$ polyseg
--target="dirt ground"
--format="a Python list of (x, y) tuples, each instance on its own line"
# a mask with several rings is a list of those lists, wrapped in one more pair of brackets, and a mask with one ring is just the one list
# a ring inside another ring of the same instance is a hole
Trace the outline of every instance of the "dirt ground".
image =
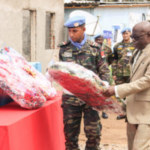
[[(116, 114), (108, 114), (110, 118), (106, 119), (101, 118), (102, 126), (103, 126), (102, 130), (101, 145), (101, 150), (127, 150), (127, 145), (126, 128), (126, 124), (124, 119), (120, 120), (116, 120)], [(84, 133), (83, 126), (83, 122), (82, 124), (80, 138), (79, 145), (80, 143), (81, 150), (84, 150), (86, 138)]]

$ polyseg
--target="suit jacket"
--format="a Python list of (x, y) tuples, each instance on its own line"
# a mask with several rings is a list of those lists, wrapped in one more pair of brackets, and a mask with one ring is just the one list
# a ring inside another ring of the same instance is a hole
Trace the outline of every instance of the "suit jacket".
[(121, 98), (125, 98), (126, 96), (127, 112), (127, 118), (129, 123), (134, 124), (150, 124), (150, 44), (148, 44), (142, 51), (141, 55), (140, 55), (135, 64), (133, 68), (132, 67), (133, 61), (137, 52), (137, 50), (135, 51), (131, 60), (131, 72), (130, 83), (119, 85), (117, 87), (118, 94)]

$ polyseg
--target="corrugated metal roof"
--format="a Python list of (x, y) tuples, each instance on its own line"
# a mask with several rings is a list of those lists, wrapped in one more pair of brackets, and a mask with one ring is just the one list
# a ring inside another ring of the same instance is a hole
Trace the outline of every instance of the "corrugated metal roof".
[(82, 1), (72, 0), (65, 0), (65, 3), (80, 3), (78, 4), (85, 3), (95, 3), (95, 1), (84, 1), (80, 0)]
[(126, 0), (120, 0), (113, 2), (114, 1), (104, 0), (64, 0), (65, 4), (71, 3), (82, 4), (86, 4), (84, 3), (89, 4), (93, 3), (104, 4), (143, 4), (150, 3), (150, 0), (145, 0), (147, 1), (142, 0), (144, 1), (142, 3), (141, 0), (130, 0), (132, 1)]
[(65, 5), (65, 7), (69, 8), (70, 6), (70, 8), (73, 7), (83, 7), (81, 8), (87, 7), (91, 8), (94, 7), (98, 7), (103, 6), (107, 7), (108, 6), (113, 6), (111, 7), (116, 6), (114, 7), (119, 6), (117, 7), (122, 6), (126, 6), (124, 7), (133, 6), (141, 6), (139, 7), (146, 6), (150, 6), (150, 2), (107, 2), (93, 1), (95, 0), (91, 1), (85, 0), (86, 1), (78, 0), (66, 0)]

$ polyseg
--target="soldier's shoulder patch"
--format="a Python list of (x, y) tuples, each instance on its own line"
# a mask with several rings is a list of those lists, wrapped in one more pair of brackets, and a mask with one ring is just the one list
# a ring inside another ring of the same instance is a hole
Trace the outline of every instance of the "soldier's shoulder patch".
[(58, 43), (58, 47), (63, 47), (69, 45), (70, 41), (66, 41), (68, 42), (63, 42), (59, 44)]
[(117, 49), (120, 50), (124, 49), (123, 48), (123, 45), (118, 45)]
[(119, 42), (119, 43), (115, 45), (115, 48), (118, 50), (122, 50), (124, 47), (123, 43), (121, 42)]
[(63, 53), (63, 56), (66, 57), (72, 57), (72, 52), (67, 52), (67, 51)]

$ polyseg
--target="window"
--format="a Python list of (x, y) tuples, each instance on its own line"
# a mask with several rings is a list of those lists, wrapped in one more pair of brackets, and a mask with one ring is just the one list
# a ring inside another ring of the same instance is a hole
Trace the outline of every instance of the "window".
[(46, 35), (45, 40), (45, 49), (54, 49), (55, 47), (55, 38), (54, 25), (55, 13), (47, 12), (46, 13), (46, 21), (45, 26), (46, 24), (45, 29), (45, 37)]
[(23, 21), (22, 42), (22, 51), (23, 55), (27, 60), (28, 61), (35, 61), (35, 51), (36, 45), (35, 47), (36, 31), (36, 11), (34, 10), (23, 10)]
[(24, 57), (29, 61), (31, 60), (31, 15), (29, 10), (23, 10), (23, 25), (22, 40), (23, 38), (22, 43), (23, 47), (22, 52)]

